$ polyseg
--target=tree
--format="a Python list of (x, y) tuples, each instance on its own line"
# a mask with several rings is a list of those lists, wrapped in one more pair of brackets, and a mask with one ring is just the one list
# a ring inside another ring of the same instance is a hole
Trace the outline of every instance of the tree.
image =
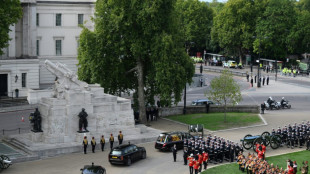
[(310, 12), (306, 10), (299, 11), (296, 23), (292, 28), (288, 37), (287, 38), (287, 44), (289, 48), (289, 51), (292, 53), (302, 54), (306, 52), (310, 52), (310, 22), (309, 24), (310, 18)]
[(206, 94), (208, 97), (210, 99), (224, 105), (224, 114), (225, 112), (224, 122), (226, 122), (226, 116), (227, 104), (231, 104), (234, 105), (241, 101), (243, 99), (242, 98), (239, 85), (235, 82), (233, 78), (231, 73), (227, 70), (224, 70), (220, 76), (213, 79), (210, 84), (210, 91)]
[(295, 23), (296, 19), (296, 12), (294, 8), (295, 6), (293, 0), (269, 0), (266, 8), (261, 17), (259, 17), (257, 21), (256, 32), (256, 38), (254, 42), (254, 51), (258, 53), (261, 47), (262, 52), (264, 56), (273, 58), (280, 57), (285, 57), (287, 53), (287, 36), (289, 35), (291, 28)]
[(240, 60), (238, 61), (242, 62), (242, 57), (244, 57), (245, 51), (251, 48), (253, 40), (252, 37), (255, 31), (255, 25), (256, 25), (255, 21), (257, 17), (255, 5), (254, 1), (248, 0), (229, 0), (224, 6), (223, 8), (214, 19), (214, 21), (211, 36), (214, 43), (219, 43), (220, 47), (224, 48), (235, 56), (238, 55)]
[(105, 92), (113, 94), (130, 90), (134, 90), (138, 92), (140, 120), (144, 124), (146, 123), (145, 110), (146, 103), (154, 103), (154, 96), (159, 95), (160, 99), (166, 101), (170, 104), (180, 101), (185, 84), (190, 82), (194, 73), (194, 68), (193, 63), (185, 51), (184, 44), (185, 42), (180, 31), (180, 16), (176, 8), (176, 0), (162, 1), (164, 0), (97, 0), (95, 8), (95, 16), (93, 20), (95, 24), (94, 32), (84, 27), (80, 37), (80, 44), (78, 58), (80, 66), (78, 70), (79, 78), (90, 83), (99, 83), (105, 90)]
[(4, 48), (8, 46), (8, 41), (10, 40), (9, 36), (9, 32), (12, 31), (9, 29), (11, 25), (15, 24), (22, 16), (22, 8), (19, 0), (1, 0), (0, 11), (0, 55), (4, 54), (3, 53), (2, 48)]
[(213, 11), (205, 2), (201, 2), (198, 0), (178, 0), (177, 3), (177, 7), (180, 12), (181, 18), (181, 22), (182, 22), (180, 30), (184, 33), (184, 37), (187, 44), (191, 42), (196, 43), (192, 46), (197, 50), (194, 51), (198, 51), (203, 52), (204, 49), (208, 46), (211, 39), (210, 33), (211, 31), (213, 16)]

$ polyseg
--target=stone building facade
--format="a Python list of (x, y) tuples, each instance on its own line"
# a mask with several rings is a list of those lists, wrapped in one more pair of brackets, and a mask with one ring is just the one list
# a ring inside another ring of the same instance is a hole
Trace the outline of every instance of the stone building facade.
[(49, 59), (56, 62), (60, 62), (67, 65), (73, 72), (77, 72), (77, 51), (79, 43), (79, 36), (82, 29), (78, 26), (81, 24), (91, 29), (94, 27), (90, 17), (94, 14), (94, 0), (21, 0), (21, 5), (23, 8), (23, 15), (19, 22), (10, 27), (11, 31), (9, 35), (11, 39), (7, 48), (4, 48), (4, 54), (0, 56), (0, 96), (16, 96), (15, 91), (19, 90), (19, 96), (27, 96), (28, 89), (40, 89), (50, 87), (56, 77), (46, 70), (43, 65), (45, 60)]

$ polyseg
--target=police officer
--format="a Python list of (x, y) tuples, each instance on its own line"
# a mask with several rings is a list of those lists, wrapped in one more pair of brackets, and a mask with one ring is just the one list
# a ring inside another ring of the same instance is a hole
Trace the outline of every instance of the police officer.
[(85, 135), (82, 143), (84, 148), (84, 154), (87, 154), (87, 149), (88, 143), (87, 138)]
[(172, 148), (173, 156), (174, 162), (176, 162), (177, 148), (175, 143), (174, 146)]
[(109, 140), (110, 144), (110, 148), (112, 151), (114, 140), (114, 138), (113, 134), (111, 134)]
[(122, 131), (119, 131), (118, 139), (119, 143), (119, 145), (121, 145), (123, 141), (123, 136)]
[(101, 146), (101, 150), (104, 151), (105, 141), (104, 135), (102, 135), (100, 142)]
[(91, 144), (92, 148), (92, 152), (95, 153), (95, 150), (96, 142), (94, 138), (95, 137), (92, 137)]

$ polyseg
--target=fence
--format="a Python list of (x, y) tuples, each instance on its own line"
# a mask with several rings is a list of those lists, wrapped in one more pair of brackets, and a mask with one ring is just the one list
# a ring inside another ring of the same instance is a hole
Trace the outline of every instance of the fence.
[[(225, 70), (226, 70), (228, 69), (218, 69), (216, 68), (204, 67), (204, 70), (212, 72), (216, 72), (221, 73)], [(244, 77), (242, 76), (246, 77), (246, 72), (241, 72), (228, 70), (229, 72), (232, 72), (230, 73), (237, 76), (241, 76)]]
[[(4, 136), (5, 135), (9, 135), (16, 134), (18, 131), (18, 134), (25, 133), (26, 133), (31, 129), (29, 128), (17, 128), (15, 129), (2, 129), (2, 135)], [(9, 133), (6, 133), (7, 132)]]

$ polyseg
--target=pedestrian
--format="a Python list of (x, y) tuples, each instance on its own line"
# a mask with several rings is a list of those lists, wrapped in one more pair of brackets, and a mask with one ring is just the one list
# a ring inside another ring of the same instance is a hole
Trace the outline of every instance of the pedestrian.
[(113, 147), (114, 139), (113, 134), (112, 133), (109, 139), (110, 145), (111, 151)]
[(201, 62), (200, 69), (200, 73), (201, 75), (203, 71), (203, 67)]
[(84, 154), (87, 154), (87, 149), (88, 143), (87, 138), (85, 135), (82, 143), (84, 148)]
[(266, 80), (266, 84), (269, 85), (269, 75), (268, 75)]
[(253, 78), (251, 78), (251, 87), (253, 87)]
[(187, 147), (185, 147), (183, 153), (184, 165), (187, 165), (188, 151)]
[(174, 146), (172, 148), (173, 156), (174, 162), (176, 162), (177, 148), (175, 143)]
[(261, 113), (264, 114), (265, 107), (265, 103), (262, 103), (261, 106)]
[(200, 77), (200, 82), (202, 88), (203, 85), (203, 81), (202, 77)]
[(157, 103), (157, 107), (160, 108), (161, 107), (160, 102), (160, 100), (158, 100)]
[(210, 105), (208, 101), (206, 104), (206, 113), (209, 113)]
[(265, 83), (265, 76), (263, 76), (263, 87)]
[(96, 142), (94, 138), (95, 137), (92, 137), (91, 144), (92, 148), (92, 152), (95, 153), (95, 150)]
[(146, 115), (147, 123), (149, 121), (150, 109), (148, 106), (146, 109)]
[(101, 150), (104, 151), (105, 141), (104, 135), (102, 135), (100, 142), (101, 146)]
[(256, 83), (257, 77), (255, 74), (254, 82)]
[(249, 74), (248, 73), (246, 74), (247, 82), (249, 82)]
[(119, 143), (119, 145), (121, 145), (123, 141), (123, 136), (122, 131), (119, 131), (118, 139)]

